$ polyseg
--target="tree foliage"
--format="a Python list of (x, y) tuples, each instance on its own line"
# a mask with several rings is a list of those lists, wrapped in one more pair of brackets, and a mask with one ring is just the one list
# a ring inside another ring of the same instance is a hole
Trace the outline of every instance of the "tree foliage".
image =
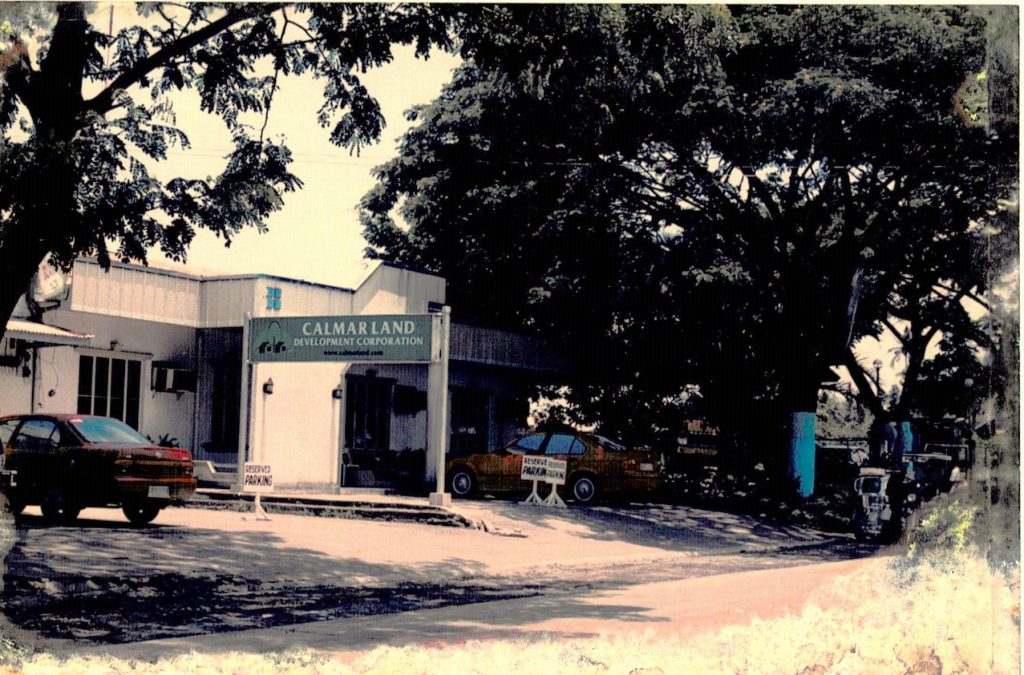
[[(941, 241), (956, 246), (1012, 181), (1015, 140), (963, 119), (955, 95), (985, 65), (984, 21), (968, 10), (952, 7), (629, 6), (503, 6), (481, 16), (469, 61), (437, 100), (410, 113), (420, 124), (405, 136), (399, 157), (378, 169), (379, 185), (363, 199), (363, 216), (371, 254), (435, 270), (448, 278), (455, 311), (507, 325), (530, 327), (557, 339), (581, 359), (581, 370), (605, 378), (575, 383), (573, 401), (583, 417), (624, 418), (642, 402), (673, 401), (683, 383), (699, 384), (711, 414), (738, 423), (757, 419), (757, 410), (814, 410), (819, 384), (842, 358), (853, 333), (863, 335), (887, 312), (886, 298), (913, 295), (900, 285), (945, 279), (968, 251), (939, 251)], [(920, 260), (913, 251), (917, 242), (929, 242)]]

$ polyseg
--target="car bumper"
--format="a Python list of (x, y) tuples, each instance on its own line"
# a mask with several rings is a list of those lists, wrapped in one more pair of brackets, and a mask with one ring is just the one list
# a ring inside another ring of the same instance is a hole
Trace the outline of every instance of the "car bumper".
[(196, 478), (166, 478), (158, 479), (121, 476), (116, 478), (118, 493), (123, 501), (136, 500), (147, 500), (164, 501), (170, 504), (179, 504), (188, 501), (196, 491), (197, 483)]
[(658, 490), (662, 484), (662, 480), (660, 476), (655, 475), (653, 476), (632, 476), (626, 477), (624, 486), (627, 491), (636, 492), (653, 492)]

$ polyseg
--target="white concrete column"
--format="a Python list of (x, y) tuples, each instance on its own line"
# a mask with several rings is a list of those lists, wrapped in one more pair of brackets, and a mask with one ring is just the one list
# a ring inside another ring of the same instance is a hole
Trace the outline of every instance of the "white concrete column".
[(429, 365), (428, 378), (428, 426), (427, 477), (436, 479), (436, 490), (430, 496), (430, 503), (437, 505), (450, 505), (451, 495), (445, 492), (445, 467), (448, 432), (448, 369), (451, 307), (444, 306), (440, 317), (434, 319), (435, 331), (435, 345), (439, 346), (439, 352)]
[[(332, 473), (335, 482), (339, 490), (343, 488), (341, 471), (342, 455), (345, 450), (345, 442), (344, 397), (347, 393), (344, 387), (346, 367), (340, 370), (339, 381), (335, 388), (331, 393), (332, 399), (332, 409), (331, 440), (333, 444)], [(334, 392), (341, 392), (341, 397), (336, 396)]]
[(238, 492), (242, 492), (242, 483), (244, 471), (244, 464), (247, 460), (246, 454), (249, 434), (251, 381), (250, 372), (249, 336), (251, 313), (246, 312), (244, 319), (241, 350), (242, 356), (242, 364), (240, 384), (239, 422), (236, 488)]

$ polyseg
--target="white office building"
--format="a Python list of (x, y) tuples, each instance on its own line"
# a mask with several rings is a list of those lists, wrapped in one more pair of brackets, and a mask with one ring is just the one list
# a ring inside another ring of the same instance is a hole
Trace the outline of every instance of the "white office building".
[[(381, 263), (352, 290), (269, 275), (204, 276), (178, 270), (114, 263), (107, 272), (93, 259), (78, 259), (69, 278), (44, 266), (0, 342), (0, 414), (64, 412), (105, 415), (121, 419), (155, 440), (190, 448), (195, 458), (232, 471), (241, 458), (273, 465), (276, 488), (323, 493), (344, 486), (392, 487), (421, 492), (433, 475), (434, 460), (426, 461), (428, 365), (354, 362), (247, 363), (242, 337), (247, 318), (428, 314), (445, 304), (444, 278)], [(488, 450), (526, 425), (530, 384), (558, 379), (562, 366), (538, 339), (458, 322), (456, 307), (451, 329), (447, 439), (449, 456)]]

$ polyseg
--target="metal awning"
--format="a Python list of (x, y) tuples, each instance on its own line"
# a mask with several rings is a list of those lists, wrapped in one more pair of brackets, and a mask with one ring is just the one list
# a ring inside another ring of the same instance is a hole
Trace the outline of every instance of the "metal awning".
[(95, 336), (88, 334), (76, 332), (53, 326), (43, 324), (38, 322), (20, 319), (10, 319), (3, 334), (4, 338), (16, 338), (40, 345), (89, 346), (91, 339)]

